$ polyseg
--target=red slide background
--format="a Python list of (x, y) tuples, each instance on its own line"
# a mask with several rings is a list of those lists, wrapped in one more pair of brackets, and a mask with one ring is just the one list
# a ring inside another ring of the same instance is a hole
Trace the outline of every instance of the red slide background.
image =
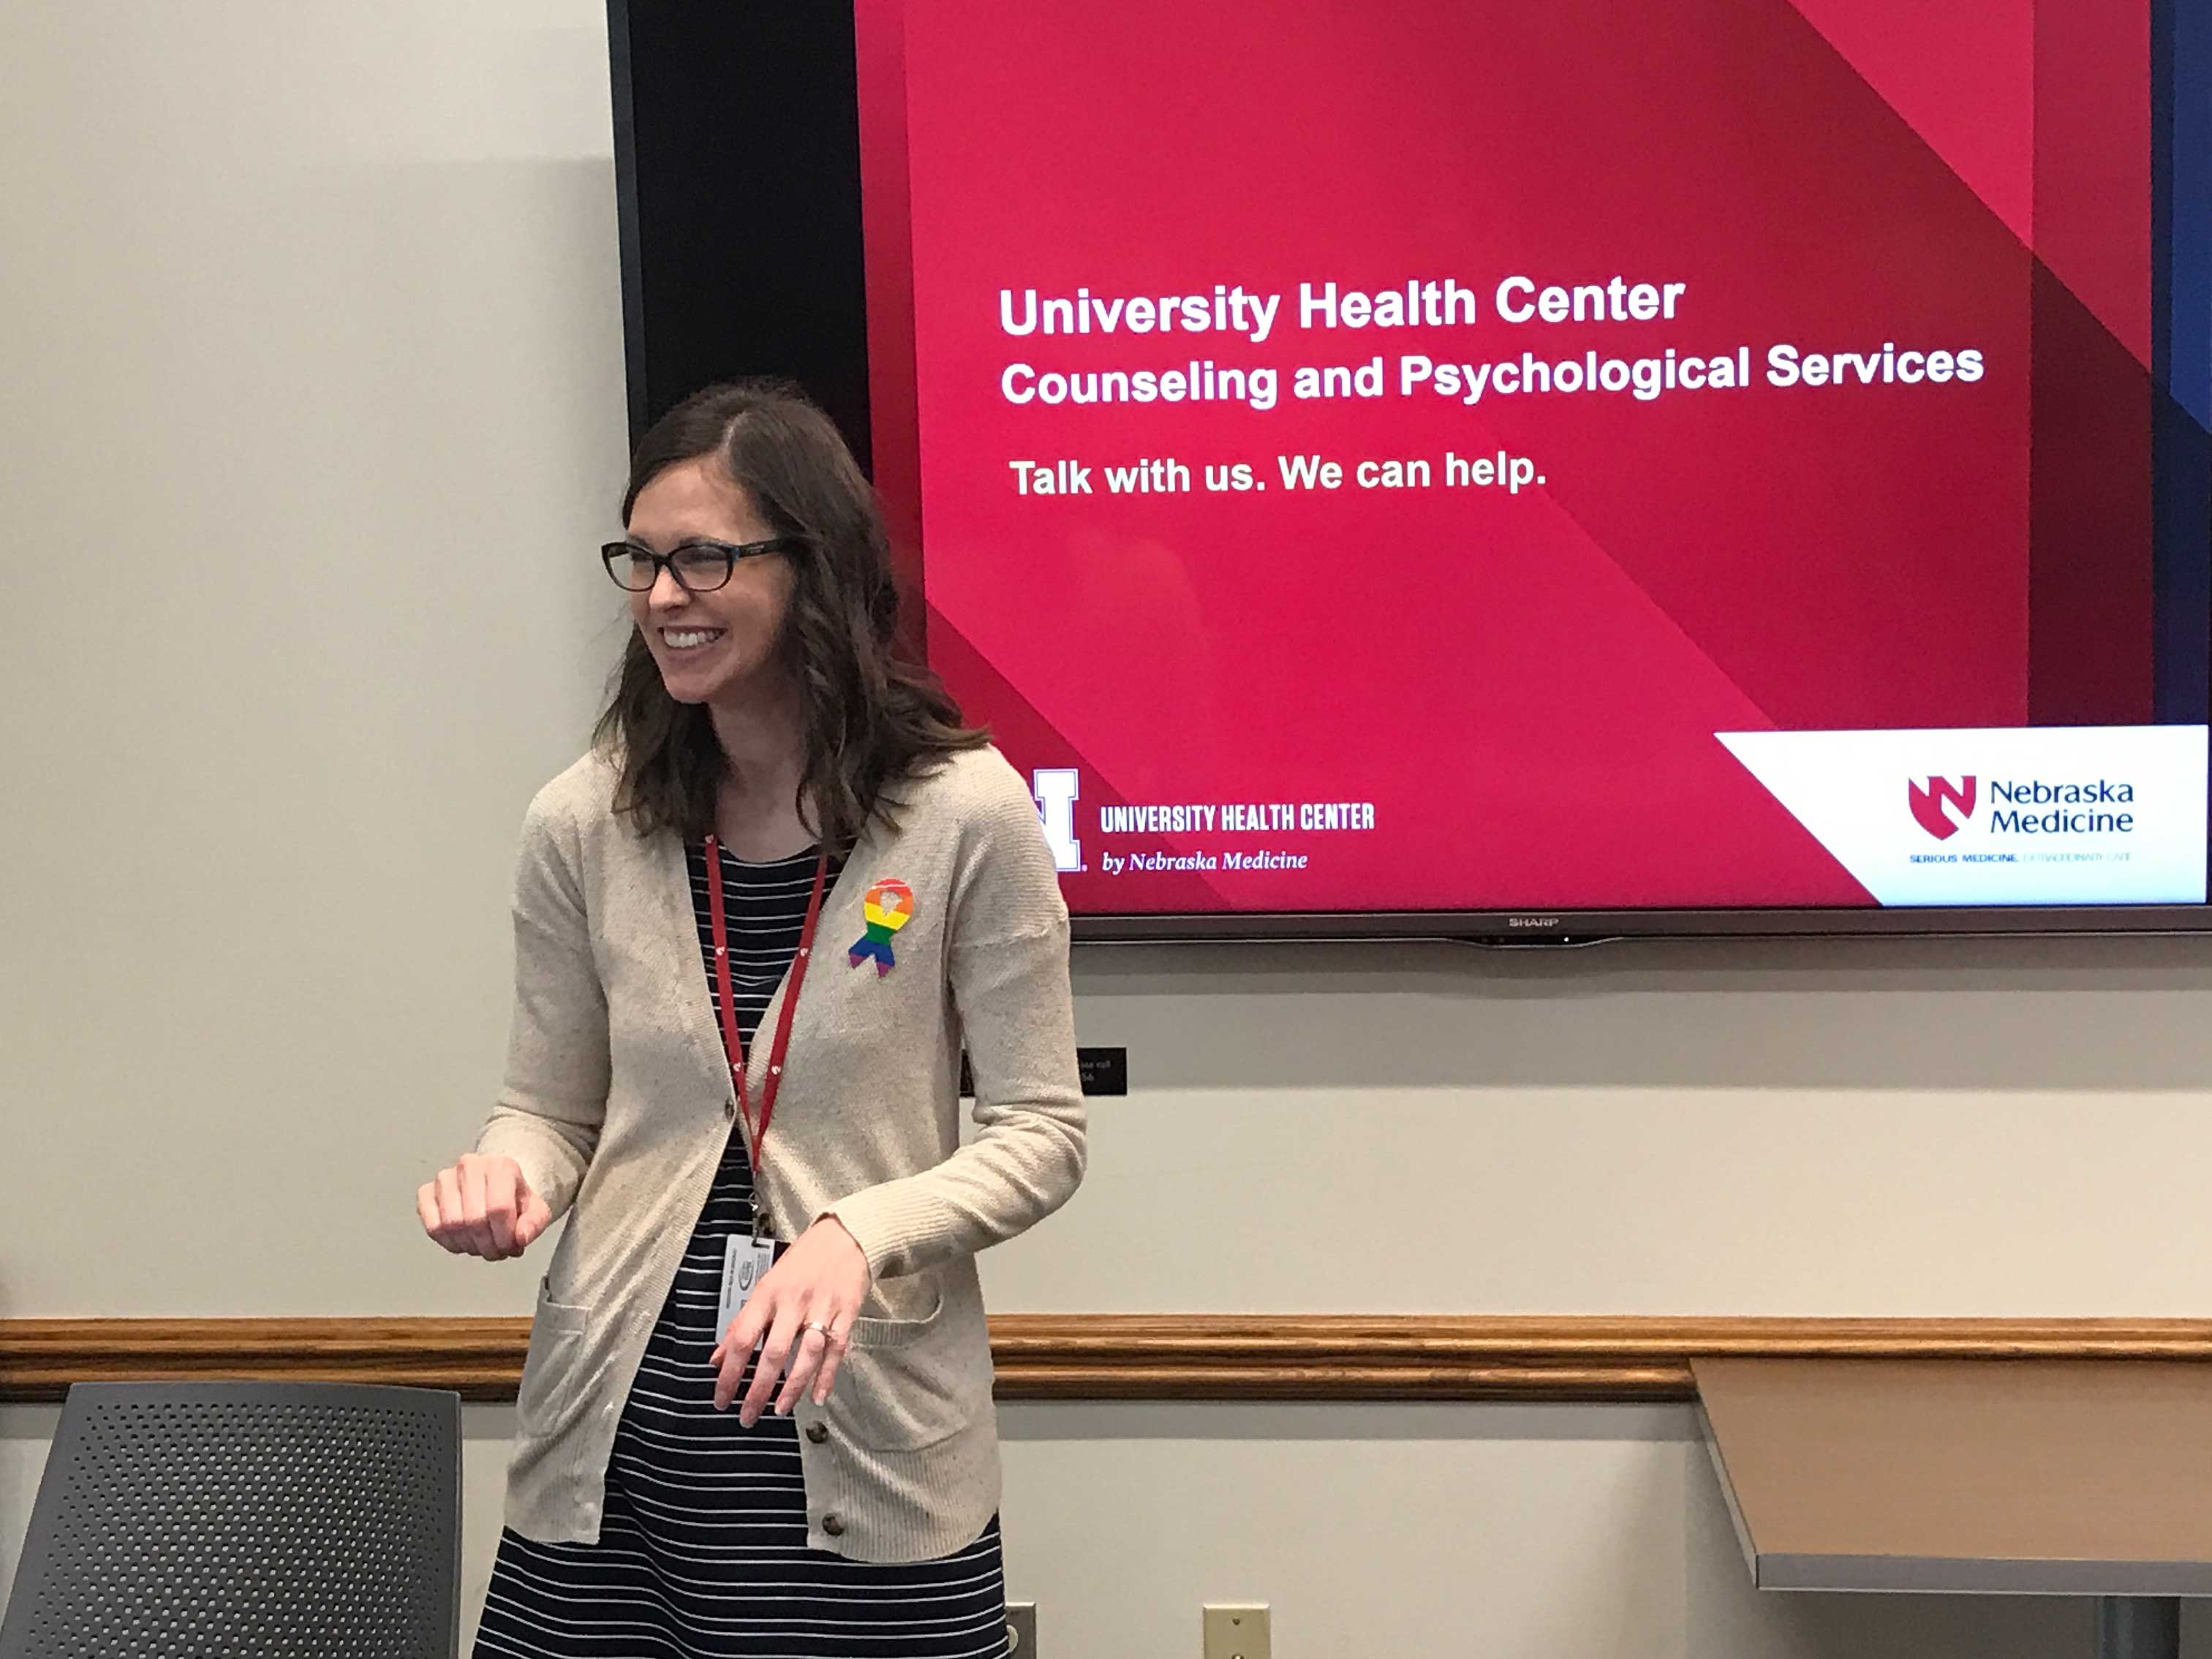
[[(1244, 9), (1127, 0), (1094, 9), (966, 0), (862, 0), (859, 11), (878, 477), (927, 605), (929, 656), (1019, 767), (1077, 766), (1086, 872), (1063, 878), (1075, 908), (1110, 912), (1867, 904), (1869, 897), (1712, 738), (1715, 731), (2142, 722), (2149, 719), (2148, 39), (2145, 17), (2112, 0), (2005, 0), (1933, 9), (1916, 0), (1290, 0)], [(1400, 354), (1449, 361), (1719, 354), (1742, 345), (1753, 363), (1746, 390), (1448, 398), (1395, 394)], [(1012, 336), (1000, 329), (999, 293), (1210, 294), (1218, 282), (1285, 296), (1273, 334)], [(1279, 403), (1015, 405), (1000, 393), (1001, 369), (1176, 368), (1193, 357), (1279, 369)], [(1373, 833), (1099, 837), (1103, 804), (1371, 800)], [(1116, 464), (1153, 457), (1253, 465), (1266, 493), (1020, 497), (1008, 459)], [(1295, 324), (1300, 282), (1372, 290), (1450, 276), (1480, 296), (1474, 327), (1305, 330)], [(1497, 282), (1516, 272), (1542, 283), (1687, 282), (1674, 321), (1506, 325), (1491, 308)], [(1978, 348), (1989, 367), (1979, 384), (1770, 387), (1765, 349), (1875, 351)], [(1426, 490), (1285, 490), (1274, 457), (1430, 458), (1439, 482)], [(1098, 852), (1262, 848), (1307, 854), (1306, 870), (1104, 875)], [(1389, 396), (1301, 403), (1289, 395), (1295, 365), (1364, 362), (1382, 354)], [(1530, 455), (1547, 482), (1522, 493), (1442, 486), (1442, 456)]]

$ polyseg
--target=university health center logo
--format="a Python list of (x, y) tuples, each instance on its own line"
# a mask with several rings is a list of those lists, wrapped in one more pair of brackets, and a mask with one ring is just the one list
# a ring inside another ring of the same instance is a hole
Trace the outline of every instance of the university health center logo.
[[(1949, 838), (1973, 817), (1977, 796), (1977, 777), (1966, 774), (1957, 785), (1942, 776), (1931, 776), (1923, 783), (1908, 781), (1908, 803), (1913, 817), (1928, 834), (1939, 841)], [(1947, 805), (1956, 809), (1958, 816), (1954, 819), (1945, 809)]]
[(1058, 872), (1081, 872), (1084, 868), (1081, 845), (1075, 834), (1075, 804), (1080, 798), (1079, 776), (1076, 768), (1032, 769), (1032, 793)]

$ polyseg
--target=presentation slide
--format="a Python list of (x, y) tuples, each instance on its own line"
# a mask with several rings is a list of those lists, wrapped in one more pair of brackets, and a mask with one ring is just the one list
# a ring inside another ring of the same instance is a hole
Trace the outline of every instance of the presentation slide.
[(1072, 906), (1095, 914), (2197, 902), (2207, 898), (2204, 703), (2154, 696), (2152, 87), (2148, 9), (2112, 0), (1347, 0), (1216, 6), (1133, 0), (1094, 8), (890, 0), (857, 8), (878, 475), (917, 546), (931, 660), (1032, 782)]

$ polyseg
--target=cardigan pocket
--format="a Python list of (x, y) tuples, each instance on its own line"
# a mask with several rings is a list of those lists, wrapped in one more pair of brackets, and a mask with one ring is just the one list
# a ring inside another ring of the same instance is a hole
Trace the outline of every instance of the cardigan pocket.
[(942, 1319), (945, 1303), (940, 1289), (927, 1316), (918, 1320), (857, 1318), (849, 1330), (848, 1352), (823, 1412), (859, 1446), (880, 1450), (917, 1450), (950, 1438), (969, 1425), (975, 1409), (968, 1384), (973, 1364)]
[(848, 1349), (886, 1350), (907, 1346), (924, 1336), (937, 1324), (944, 1311), (945, 1301), (941, 1285), (933, 1285), (933, 1298), (929, 1312), (920, 1319), (911, 1320), (856, 1316), (848, 1332)]
[(551, 1300), (549, 1280), (542, 1277), (532, 1318), (528, 1349), (517, 1394), (517, 1428), (520, 1434), (539, 1438), (559, 1431), (577, 1406), (586, 1338), (590, 1322), (588, 1308)]

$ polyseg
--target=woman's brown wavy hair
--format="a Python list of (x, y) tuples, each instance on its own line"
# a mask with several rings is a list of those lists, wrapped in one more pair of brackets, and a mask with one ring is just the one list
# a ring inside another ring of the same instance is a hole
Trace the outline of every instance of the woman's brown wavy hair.
[[(811, 831), (834, 847), (848, 847), (874, 815), (890, 819), (899, 780), (927, 760), (985, 743), (988, 732), (964, 725), (957, 703), (931, 672), (897, 653), (901, 600), (876, 495), (829, 417), (792, 384), (751, 378), (705, 387), (668, 411), (638, 442), (621, 508), (625, 525), (640, 492), (666, 467), (709, 456), (747, 493), (772, 533), (804, 544), (789, 553), (795, 579), (779, 647), (802, 693), (805, 750), (798, 805)], [(694, 840), (713, 829), (718, 787), (727, 766), (705, 704), (681, 704), (670, 696), (641, 632), (632, 629), (592, 738), (615, 750), (621, 772), (614, 804), (643, 836), (669, 827)], [(820, 817), (814, 822), (805, 810), (811, 793)]]

